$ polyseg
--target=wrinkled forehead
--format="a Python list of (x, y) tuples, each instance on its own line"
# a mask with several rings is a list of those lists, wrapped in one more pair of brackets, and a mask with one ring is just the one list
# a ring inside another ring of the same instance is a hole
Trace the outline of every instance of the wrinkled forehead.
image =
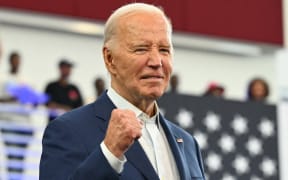
[(130, 36), (134, 36), (129, 38), (138, 37), (139, 39), (139, 36), (145, 38), (144, 36), (153, 34), (159, 36), (159, 38), (166, 38), (169, 43), (170, 43), (171, 39), (171, 33), (169, 29), (169, 26), (166, 19), (165, 18), (162, 14), (155, 12), (146, 12), (142, 11), (144, 12), (132, 12), (124, 15), (120, 18), (119, 19), (118, 23), (118, 27), (116, 31), (118, 38), (124, 38), (125, 35)]
[(138, 27), (143, 27), (152, 28), (157, 25), (157, 26), (167, 30), (168, 31), (169, 31), (169, 27), (168, 22), (164, 15), (162, 13), (151, 11), (135, 11), (128, 13), (121, 16), (118, 21), (118, 26), (120, 26), (123, 28), (127, 27), (128, 25), (132, 26), (135, 25)]

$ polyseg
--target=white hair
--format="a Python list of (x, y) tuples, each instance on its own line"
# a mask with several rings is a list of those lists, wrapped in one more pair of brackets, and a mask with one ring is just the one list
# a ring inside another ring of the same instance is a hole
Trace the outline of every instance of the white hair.
[(117, 27), (118, 24), (117, 23), (120, 18), (130, 13), (142, 11), (151, 12), (155, 12), (160, 14), (163, 15), (167, 25), (168, 31), (170, 38), (172, 35), (172, 25), (168, 17), (167, 17), (162, 9), (153, 5), (148, 4), (144, 3), (132, 3), (123, 6), (119, 8), (111, 14), (107, 21), (106, 22), (104, 30), (104, 44), (110, 43), (109, 42), (109, 41), (115, 38)]

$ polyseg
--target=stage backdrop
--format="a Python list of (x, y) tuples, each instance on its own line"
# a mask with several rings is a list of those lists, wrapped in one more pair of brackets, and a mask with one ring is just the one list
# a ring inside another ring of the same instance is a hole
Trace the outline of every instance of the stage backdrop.
[(275, 105), (265, 105), (260, 103), (228, 101), (223, 99), (195, 97), (186, 95), (166, 94), (159, 101), (160, 108), (167, 118), (185, 129), (196, 138), (201, 149), (204, 163), (207, 180), (247, 180), (280, 180), (279, 174), (278, 143), (277, 131), (276, 110)]

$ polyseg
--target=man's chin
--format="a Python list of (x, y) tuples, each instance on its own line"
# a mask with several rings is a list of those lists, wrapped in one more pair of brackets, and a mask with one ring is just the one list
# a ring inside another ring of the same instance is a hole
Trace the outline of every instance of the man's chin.
[(161, 91), (157, 92), (150, 92), (146, 94), (144, 94), (145, 97), (151, 99), (151, 100), (155, 100), (159, 98), (163, 95), (164, 92), (163, 91), (159, 92)]

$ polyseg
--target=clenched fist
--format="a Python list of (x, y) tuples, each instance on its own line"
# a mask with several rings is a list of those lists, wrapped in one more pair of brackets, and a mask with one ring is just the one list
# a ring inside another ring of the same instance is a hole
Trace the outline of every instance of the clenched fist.
[(129, 148), (134, 142), (137, 139), (141, 137), (142, 133), (142, 127), (143, 125), (141, 121), (137, 118), (135, 113), (133, 111), (129, 110), (118, 109), (114, 109), (111, 114), (111, 116), (107, 131), (105, 136), (104, 141), (105, 144), (112, 154), (113, 154), (118, 158), (120, 158)]

